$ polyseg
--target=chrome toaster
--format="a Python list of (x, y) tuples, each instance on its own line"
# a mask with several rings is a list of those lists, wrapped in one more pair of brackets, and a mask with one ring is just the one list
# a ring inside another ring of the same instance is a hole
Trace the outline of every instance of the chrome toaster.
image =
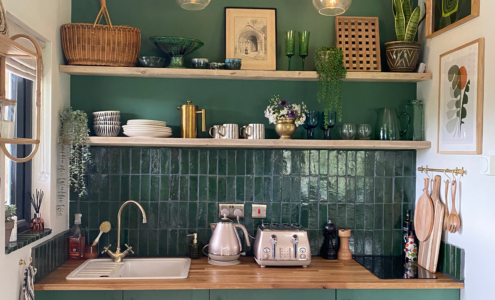
[(258, 227), (254, 247), (253, 249), (256, 262), (262, 267), (271, 266), (298, 266), (307, 267), (311, 262), (311, 251), (307, 232), (298, 224), (264, 224)]

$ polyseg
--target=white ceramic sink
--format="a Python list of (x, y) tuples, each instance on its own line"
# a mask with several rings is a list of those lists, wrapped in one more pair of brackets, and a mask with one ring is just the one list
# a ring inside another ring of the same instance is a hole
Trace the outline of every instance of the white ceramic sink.
[(109, 259), (96, 259), (88, 260), (71, 273), (66, 279), (69, 280), (121, 280), (130, 279), (134, 280), (147, 279), (184, 279), (188, 277), (191, 261), (189, 258), (160, 258), (140, 259), (126, 258), (120, 263), (116, 263)]

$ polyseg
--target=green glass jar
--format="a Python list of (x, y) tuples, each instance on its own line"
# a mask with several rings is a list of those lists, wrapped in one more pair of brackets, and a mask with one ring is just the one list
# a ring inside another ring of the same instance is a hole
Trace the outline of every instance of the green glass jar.
[(425, 141), (425, 116), (423, 102), (422, 100), (409, 100), (406, 106), (406, 112), (411, 118), (407, 132), (405, 136), (405, 140), (420, 141)]

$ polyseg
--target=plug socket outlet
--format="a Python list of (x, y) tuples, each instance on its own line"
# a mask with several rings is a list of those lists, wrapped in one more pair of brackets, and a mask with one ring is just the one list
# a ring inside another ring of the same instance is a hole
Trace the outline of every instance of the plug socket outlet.
[(241, 214), (239, 217), (242, 218), (244, 218), (244, 204), (219, 204), (219, 217), (223, 219), (223, 215), (221, 214), (222, 210), (226, 209), (229, 213), (228, 212), (227, 218), (232, 218), (236, 219), (238, 217), (234, 214), (237, 209), (240, 210)]

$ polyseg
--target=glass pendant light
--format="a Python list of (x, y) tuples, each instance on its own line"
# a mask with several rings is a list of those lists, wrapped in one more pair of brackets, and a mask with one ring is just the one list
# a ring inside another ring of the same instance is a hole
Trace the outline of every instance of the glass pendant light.
[(340, 15), (346, 12), (350, 6), (352, 2), (352, 0), (313, 0), (313, 4), (314, 6), (318, 11), (321, 15), (330, 16), (335, 16)]
[(182, 8), (186, 10), (201, 10), (205, 8), (210, 2), (212, 0), (176, 0), (177, 2), (181, 7)]

